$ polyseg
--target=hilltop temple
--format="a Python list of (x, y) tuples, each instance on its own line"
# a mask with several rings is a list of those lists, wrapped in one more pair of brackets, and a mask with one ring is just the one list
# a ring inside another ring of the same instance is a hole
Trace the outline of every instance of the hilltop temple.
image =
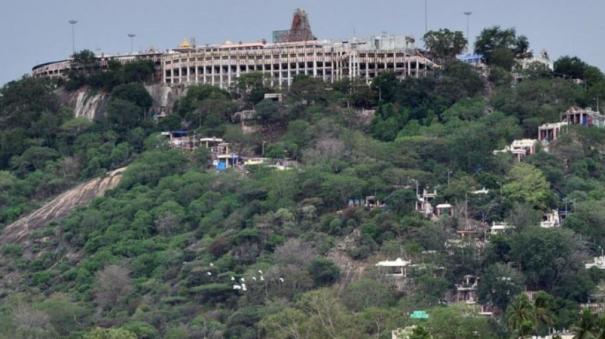
[[(381, 34), (367, 39), (354, 38), (342, 41), (318, 40), (312, 33), (309, 17), (305, 11), (296, 9), (290, 30), (273, 32), (273, 43), (263, 40), (256, 42), (226, 42), (222, 44), (197, 46), (193, 41), (185, 40), (176, 48), (162, 52), (152, 50), (136, 54), (112, 56), (97, 56), (101, 68), (106, 68), (109, 61), (114, 60), (124, 63), (141, 59), (149, 59), (155, 63), (159, 81), (170, 86), (176, 85), (207, 84), (227, 89), (243, 74), (256, 72), (264, 74), (272, 87), (283, 88), (290, 86), (296, 75), (307, 75), (330, 82), (346, 79), (360, 79), (370, 83), (373, 78), (383, 72), (390, 71), (396, 74), (399, 78), (423, 76), (437, 65), (424, 55), (423, 51), (415, 47), (415, 40), (409, 36)], [(36, 77), (65, 77), (72, 66), (71, 59), (35, 65), (31, 74)]]

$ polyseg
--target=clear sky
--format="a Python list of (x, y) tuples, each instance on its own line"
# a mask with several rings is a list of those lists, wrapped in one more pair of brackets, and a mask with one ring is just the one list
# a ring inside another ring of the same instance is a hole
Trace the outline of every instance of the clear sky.
[[(263, 38), (270, 40), (272, 30), (289, 28), (292, 13), (297, 6), (308, 11), (314, 33), (317, 37), (333, 39), (370, 35), (382, 32), (413, 34), (419, 41), (424, 31), (424, 0), (174, 0), (0, 0), (0, 76), (0, 85), (29, 72), (35, 64), (66, 58), (72, 50), (71, 30), (68, 20), (76, 18), (76, 48), (111, 53), (130, 51), (129, 33), (136, 33), (134, 44), (136, 50), (152, 47), (163, 49), (175, 47), (183, 38), (194, 37), (199, 44), (232, 41), (256, 41)], [(575, 55), (605, 71), (605, 0), (428, 0), (428, 29), (445, 28), (466, 31), (466, 20), (462, 12), (472, 11), (470, 30), (473, 38), (485, 27), (495, 25), (516, 28), (519, 33), (526, 35), (535, 51), (545, 49), (555, 58), (564, 55)]]

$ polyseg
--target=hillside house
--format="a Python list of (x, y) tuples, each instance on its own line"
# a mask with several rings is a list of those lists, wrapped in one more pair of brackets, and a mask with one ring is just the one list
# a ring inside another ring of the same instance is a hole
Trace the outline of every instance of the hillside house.
[(253, 109), (249, 109), (247, 110), (243, 110), (232, 114), (231, 120), (234, 122), (241, 122), (243, 126), (244, 122), (254, 120), (256, 116), (256, 111)]
[(463, 302), (467, 304), (474, 304), (478, 301), (477, 293), (479, 277), (472, 275), (465, 275), (463, 280), (461, 284), (456, 284), (456, 302)]
[(493, 151), (493, 155), (504, 153), (512, 153), (516, 157), (517, 161), (520, 161), (528, 155), (532, 155), (536, 153), (536, 146), (538, 142), (536, 139), (518, 139), (520, 140), (515, 140), (508, 146), (501, 150), (497, 150)]
[(517, 61), (523, 70), (530, 68), (530, 66), (537, 64), (543, 66), (549, 70), (554, 70), (554, 62), (550, 59), (549, 55), (546, 50), (542, 50), (539, 54), (534, 54), (532, 53), (530, 57), (522, 58)]
[(454, 213), (453, 212), (453, 207), (451, 204), (447, 203), (442, 203), (444, 204), (438, 204), (436, 207), (436, 211), (437, 217), (447, 216), (449, 217), (453, 217)]
[(563, 115), (562, 120), (566, 122), (571, 125), (577, 125), (589, 127), (592, 126), (600, 128), (605, 128), (605, 116), (599, 112), (593, 111), (592, 108), (580, 108), (575, 106), (568, 109)]
[(241, 163), (242, 165), (242, 160), (239, 155), (238, 155), (234, 153), (230, 153), (226, 154), (221, 154), (217, 156), (216, 164), (215, 162), (214, 164), (216, 169), (220, 171), (235, 167), (240, 167)]
[(216, 152), (216, 147), (221, 144), (225, 141), (221, 138), (211, 137), (207, 137), (205, 138), (201, 138), (200, 141), (201, 145), (205, 146), (207, 148), (212, 152)]
[(579, 305), (581, 310), (589, 310), (591, 313), (596, 314), (601, 314), (605, 312), (605, 304), (603, 303), (598, 303), (593, 302), (589, 303), (583, 303)]
[(434, 214), (434, 207), (432, 203), (437, 196), (437, 191), (429, 192), (425, 188), (421, 194), (417, 194), (416, 211), (428, 218), (432, 217)]
[(561, 221), (558, 210), (552, 210), (551, 212), (545, 213), (541, 222), (540, 225), (543, 228), (551, 228), (560, 227), (561, 223)]
[(553, 123), (547, 123), (539, 126), (538, 131), (538, 140), (544, 144), (547, 144), (556, 140), (557, 140), (561, 133), (563, 128), (569, 124), (566, 120), (561, 122)]
[(605, 270), (605, 256), (598, 256), (600, 257), (595, 257), (593, 258), (593, 262), (585, 264), (585, 267), (586, 269), (595, 268), (603, 270)]
[(165, 137), (168, 141), (168, 143), (171, 148), (187, 150), (194, 150), (199, 146), (199, 142), (195, 136), (189, 135), (188, 131), (178, 130), (180, 131), (169, 131), (161, 132), (161, 136)]
[(507, 224), (509, 223), (503, 222), (493, 222), (491, 227), (490, 228), (490, 235), (496, 235), (505, 233), (509, 231), (510, 230), (514, 229), (514, 226)]
[(283, 100), (283, 95), (280, 93), (265, 93), (264, 96), (264, 100), (268, 100), (276, 102), (282, 102)]
[(364, 207), (371, 209), (378, 208), (382, 208), (386, 205), (380, 201), (376, 196), (366, 196), (365, 199)]
[(521, 139), (519, 140), (515, 140), (511, 143), (510, 148), (510, 152), (517, 157), (518, 162), (523, 158), (529, 155), (532, 155), (536, 153), (536, 148), (537, 140), (533, 139)]
[(390, 277), (401, 278), (407, 278), (407, 266), (412, 262), (404, 260), (400, 258), (396, 258), (398, 259), (390, 261), (388, 260), (378, 262), (375, 266), (383, 268), (386, 272), (385, 275)]
[(242, 158), (236, 153), (232, 152), (231, 148), (229, 143), (225, 142), (222, 138), (210, 137), (207, 137), (199, 139), (200, 144), (205, 147), (210, 151), (210, 155), (212, 162), (212, 166), (216, 169), (220, 171), (235, 167), (241, 167), (244, 163)]

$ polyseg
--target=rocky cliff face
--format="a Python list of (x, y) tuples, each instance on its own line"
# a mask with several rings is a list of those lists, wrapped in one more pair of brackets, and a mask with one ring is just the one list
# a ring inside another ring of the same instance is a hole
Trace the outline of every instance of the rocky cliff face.
[(75, 99), (75, 103), (73, 104), (75, 117), (84, 117), (93, 120), (103, 116), (105, 111), (108, 100), (108, 95), (104, 93), (92, 93), (87, 90), (79, 90)]
[[(74, 117), (84, 117), (90, 120), (100, 119), (105, 115), (110, 96), (109, 94), (101, 91), (94, 91), (87, 87), (83, 87), (75, 91), (70, 92), (63, 89), (58, 89), (56, 93), (64, 105), (73, 109)], [(161, 84), (155, 84), (151, 85), (145, 85), (146, 90), (148, 91), (153, 100), (151, 111), (156, 115), (164, 115), (172, 113), (172, 109), (177, 99), (184, 95), (186, 89), (182, 87), (172, 87)]]
[(74, 117), (84, 117), (91, 120), (99, 119), (104, 116), (109, 98), (108, 94), (103, 92), (93, 91), (89, 87), (84, 87), (74, 91), (66, 91), (65, 89), (61, 88), (55, 92), (63, 105), (72, 109), (74, 113)]
[(72, 189), (67, 191), (56, 197), (37, 210), (26, 216), (5, 227), (0, 236), (0, 244), (22, 242), (26, 240), (33, 230), (45, 226), (54, 221), (60, 220), (68, 215), (70, 211), (77, 207), (86, 205), (95, 198), (103, 196), (107, 191), (116, 187), (121, 181), (122, 175), (126, 168), (121, 168), (108, 173), (102, 177), (96, 178), (81, 184)]
[(151, 111), (159, 115), (163, 115), (172, 113), (172, 110), (176, 101), (186, 93), (186, 88), (182, 87), (172, 87), (161, 84), (155, 84), (151, 85), (145, 85), (146, 90), (148, 91), (153, 100), (153, 104), (151, 108)]

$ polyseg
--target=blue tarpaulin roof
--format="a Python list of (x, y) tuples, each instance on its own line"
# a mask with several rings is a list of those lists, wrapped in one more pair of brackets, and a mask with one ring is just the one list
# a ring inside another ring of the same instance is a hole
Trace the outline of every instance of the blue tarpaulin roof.
[(481, 60), (483, 56), (479, 54), (469, 53), (467, 54), (465, 54), (457, 55), (457, 59), (464, 62), (477, 62)]
[(178, 131), (173, 131), (169, 132), (174, 136), (176, 137), (180, 137), (187, 136), (188, 135), (188, 131), (184, 130), (176, 130)]

